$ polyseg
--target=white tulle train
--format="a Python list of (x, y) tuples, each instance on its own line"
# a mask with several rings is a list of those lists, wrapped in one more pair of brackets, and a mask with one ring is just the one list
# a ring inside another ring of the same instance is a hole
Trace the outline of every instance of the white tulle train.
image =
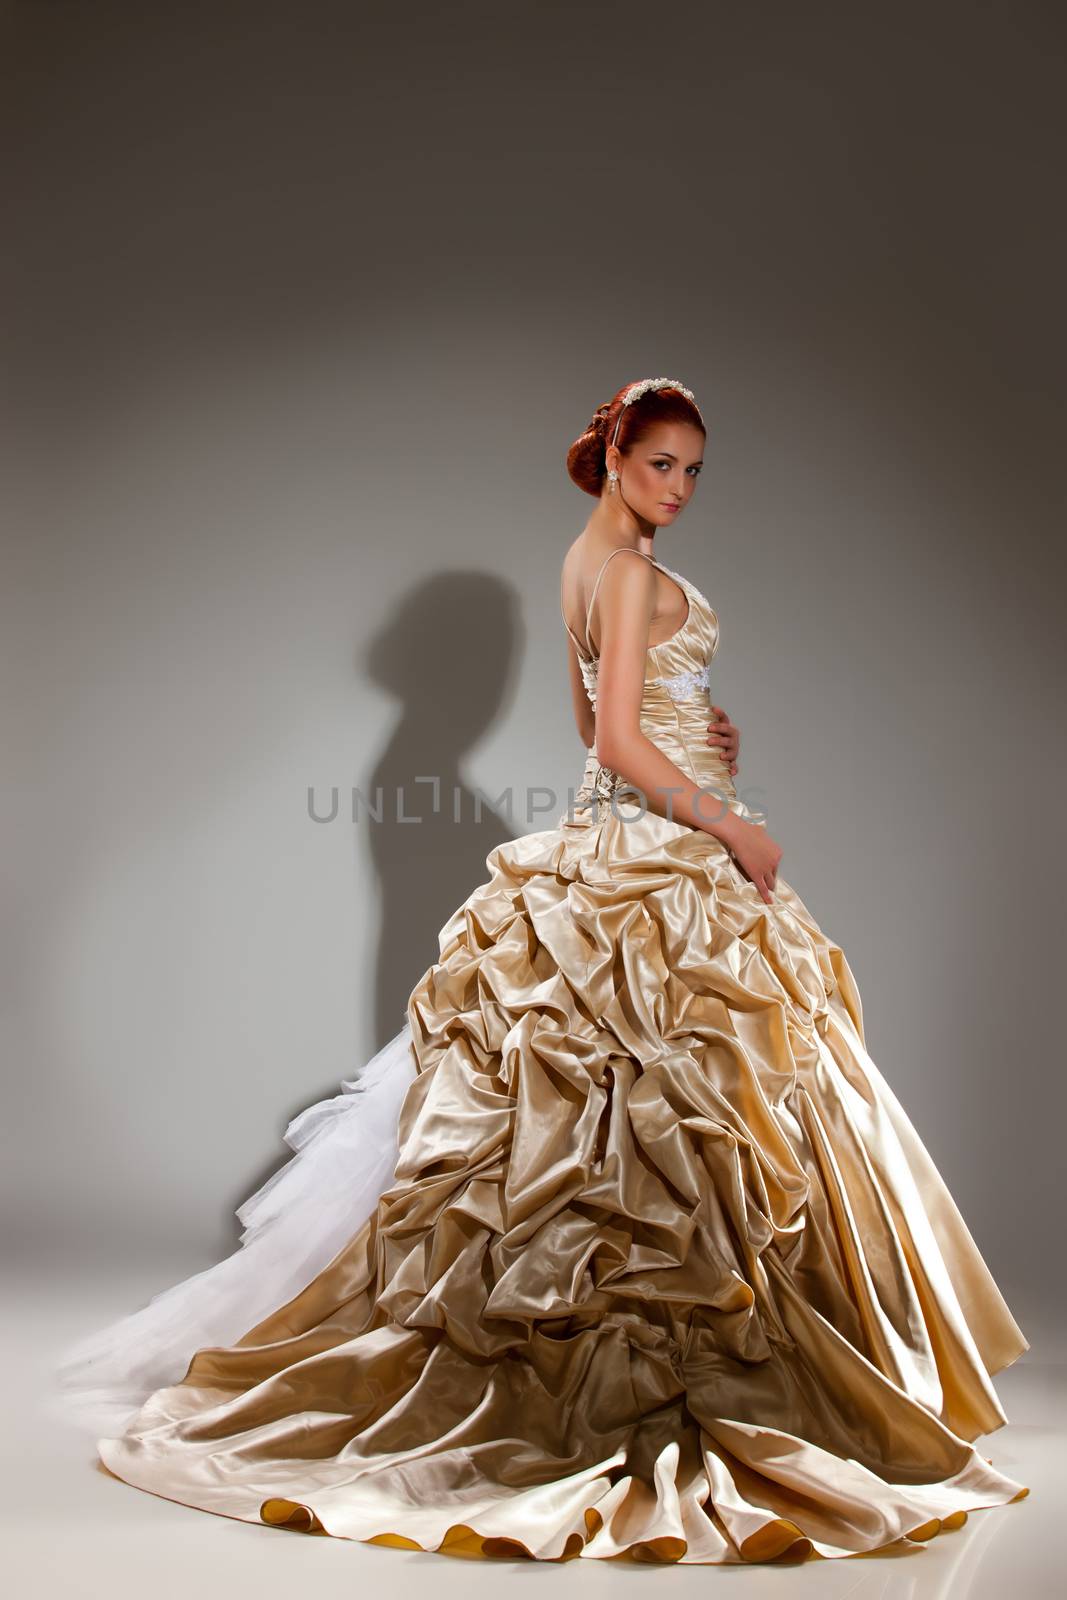
[(295, 1154), (235, 1211), (243, 1230), (238, 1248), (223, 1260), (156, 1294), (147, 1304), (62, 1351), (54, 1372), (54, 1415), (93, 1434), (118, 1433), (155, 1389), (180, 1382), (198, 1348), (231, 1345), (268, 1314), (305, 1288), (369, 1217), (395, 1174), (399, 1109), (416, 1069), (407, 1021), (336, 1095), (308, 1106), (290, 1122), (283, 1137)]

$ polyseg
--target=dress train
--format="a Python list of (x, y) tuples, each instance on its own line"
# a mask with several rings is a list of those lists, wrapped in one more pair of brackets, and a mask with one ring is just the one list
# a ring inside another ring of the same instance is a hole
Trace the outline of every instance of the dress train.
[(416, 1071), (406, 1020), (399, 1031), (333, 1096), (308, 1106), (289, 1122), (283, 1138), (295, 1154), (240, 1205), (235, 1214), (243, 1229), (237, 1250), (223, 1260), (155, 1294), (146, 1305), (68, 1346), (59, 1357), (49, 1404), (54, 1416), (92, 1434), (121, 1432), (155, 1389), (179, 1383), (197, 1349), (234, 1344), (247, 1329), (302, 1290), (366, 1221), (392, 1178), (396, 1160), (398, 1112)]

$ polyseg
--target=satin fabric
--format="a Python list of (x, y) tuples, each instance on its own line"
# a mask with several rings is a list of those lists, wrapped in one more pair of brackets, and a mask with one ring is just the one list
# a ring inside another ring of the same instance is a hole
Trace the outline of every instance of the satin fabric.
[[(230, 1344), (197, 1349), (181, 1381), (154, 1391), (121, 1434), (97, 1442), (111, 1472), (152, 1493), (242, 1520), (454, 1555), (613, 1558), (720, 1564), (848, 1555), (916, 1542), (1029, 1492), (977, 1451), (972, 1441), (1007, 1421), (990, 1378), (1029, 1348), (919, 1135), (865, 1048), (860, 997), (846, 958), (782, 877), (768, 905), (715, 837), (646, 812), (590, 751), (574, 807), (551, 829), (506, 842), (487, 856), (488, 875), (441, 930), (439, 956), (411, 993), (407, 1013), (414, 1073), (398, 1114), (396, 1170), (372, 1214), (303, 1289)], [(657, 681), (702, 667), (718, 650), (719, 620), (697, 588), (673, 573), (688, 594), (690, 615), (673, 639), (649, 651), (641, 725), (682, 770), (755, 822), (707, 737), (709, 690), (678, 701)]]

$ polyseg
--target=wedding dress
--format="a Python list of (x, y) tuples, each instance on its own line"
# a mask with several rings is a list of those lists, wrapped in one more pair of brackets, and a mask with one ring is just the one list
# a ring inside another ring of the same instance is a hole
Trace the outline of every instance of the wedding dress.
[[(147, 1492), (234, 1518), (384, 1545), (460, 1554), (735, 1563), (913, 1547), (977, 1509), (1023, 1498), (1029, 1489), (997, 1470), (972, 1442), (1008, 1421), (989, 1379), (1029, 1348), (929, 1154), (865, 1047), (860, 999), (848, 962), (782, 877), (767, 904), (716, 837), (645, 810), (590, 750), (576, 801), (554, 828), (508, 841), (487, 855), (488, 875), (440, 930), (438, 958), (411, 992), (404, 1026), (339, 1094), (306, 1109), (285, 1132), (295, 1155), (237, 1211), (245, 1229), (235, 1253), (67, 1351), (57, 1375), (64, 1415), (112, 1432), (95, 1443), (110, 1472)], [(640, 726), (680, 769), (754, 821), (706, 733), (719, 620), (697, 587), (662, 565), (689, 601), (682, 628), (648, 652)], [(572, 633), (594, 705), (598, 664)]]

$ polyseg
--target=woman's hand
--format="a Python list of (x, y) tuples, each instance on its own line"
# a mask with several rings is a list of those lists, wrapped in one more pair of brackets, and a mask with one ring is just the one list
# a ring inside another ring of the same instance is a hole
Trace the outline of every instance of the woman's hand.
[(752, 823), (736, 815), (731, 821), (728, 848), (746, 876), (755, 884), (765, 902), (773, 903), (772, 891), (776, 885), (778, 868), (783, 852), (761, 824)]
[(731, 722), (723, 708), (713, 705), (712, 709), (715, 714), (715, 720), (708, 724), (708, 744), (718, 748), (723, 760), (732, 776), (737, 773), (740, 741), (740, 729)]

